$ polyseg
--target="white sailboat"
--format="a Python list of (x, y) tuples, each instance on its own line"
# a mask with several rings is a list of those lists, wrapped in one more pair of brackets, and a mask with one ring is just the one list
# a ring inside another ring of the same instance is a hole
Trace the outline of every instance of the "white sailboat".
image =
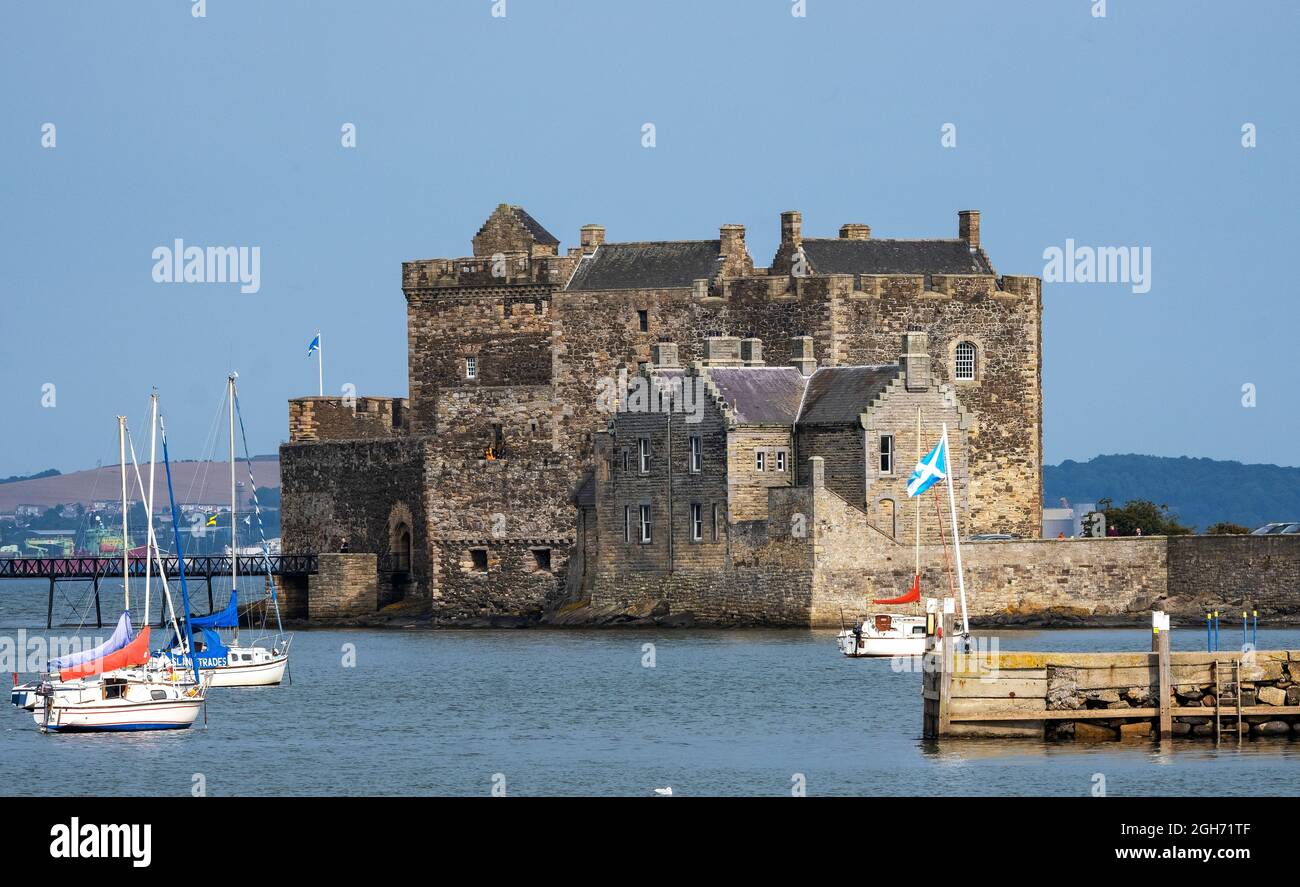
[(129, 535), (126, 460), (126, 419), (118, 416), (122, 503), (124, 611), (113, 637), (98, 648), (52, 661), (50, 667), (59, 669), (57, 680), (52, 674), (44, 676), (31, 695), (33, 718), (42, 732), (100, 732), (177, 729), (186, 729), (194, 723), (206, 700), (206, 683), (185, 680), (174, 673), (161, 673), (148, 668), (150, 631), (147, 621), (138, 634), (131, 638), (130, 607)]
[[(217, 687), (259, 687), (280, 685), (286, 673), (292, 636), (282, 631), (278, 601), (269, 564), (269, 549), (263, 532), (259, 552), (263, 556), (276, 623), (276, 634), (258, 637), (246, 645), (240, 642), (238, 591), (238, 509), (236, 473), (235, 426), (238, 411), (236, 374), (232, 373), (227, 382), (229, 421), (230, 513), (231, 540), (230, 544), (231, 592), (226, 609), (205, 616), (188, 618), (189, 629), (201, 635), (191, 647), (186, 647), (178, 631), (173, 647), (159, 653), (151, 663), (152, 667), (189, 667), (189, 649), (193, 649), (199, 671)], [(261, 530), (260, 508), (254, 492), (254, 510)], [(228, 644), (220, 635), (222, 629), (234, 631)], [(248, 475), (252, 486), (251, 463)]]

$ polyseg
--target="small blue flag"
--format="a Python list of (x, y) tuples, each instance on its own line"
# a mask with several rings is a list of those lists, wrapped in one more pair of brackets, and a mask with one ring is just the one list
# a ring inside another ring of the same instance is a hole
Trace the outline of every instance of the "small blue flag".
[(310, 343), (308, 349), (307, 356), (310, 357), (318, 351), (320, 347), (320, 335), (318, 332)]

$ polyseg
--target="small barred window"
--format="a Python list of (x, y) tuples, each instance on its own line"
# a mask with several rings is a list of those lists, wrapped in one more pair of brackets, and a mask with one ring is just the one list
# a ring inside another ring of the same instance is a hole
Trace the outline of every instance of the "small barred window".
[(967, 340), (956, 345), (954, 375), (957, 380), (974, 380), (976, 376), (976, 346)]

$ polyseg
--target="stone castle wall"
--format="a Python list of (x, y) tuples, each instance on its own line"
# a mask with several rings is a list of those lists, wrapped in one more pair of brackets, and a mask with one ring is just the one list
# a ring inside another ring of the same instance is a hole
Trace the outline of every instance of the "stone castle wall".
[(289, 401), (289, 437), (291, 442), (362, 439), (388, 437), (403, 433), (408, 402), (405, 398), (358, 397), (349, 399), (331, 396), (297, 398)]

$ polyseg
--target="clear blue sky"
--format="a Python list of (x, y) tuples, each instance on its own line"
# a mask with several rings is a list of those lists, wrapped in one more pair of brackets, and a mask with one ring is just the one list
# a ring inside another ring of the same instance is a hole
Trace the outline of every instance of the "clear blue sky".
[[(1296, 291), (1299, 6), (1289, 1), (1109, 0), (1106, 19), (1091, 16), (1092, 0), (849, 2), (807, 0), (806, 18), (792, 17), (790, 0), (508, 0), (505, 19), (491, 17), (492, 0), (343, 2), (208, 0), (206, 19), (192, 18), (188, 1), (9, 3), (0, 6), (0, 412), (0, 474), (78, 468), (116, 457), (113, 416), (124, 411), (139, 426), (151, 384), (159, 386), (177, 456), (200, 456), (229, 367), (239, 370), (252, 451), (271, 452), (286, 435), (287, 398), (316, 392), (316, 365), (304, 355), (315, 328), (325, 330), (327, 388), (351, 381), (362, 395), (407, 393), (401, 260), (467, 254), (471, 235), (497, 202), (521, 203), (569, 247), (583, 222), (604, 223), (612, 240), (716, 237), (719, 223), (745, 223), (756, 262), (766, 265), (778, 239), (778, 212), (800, 208), (806, 233), (831, 236), (844, 221), (868, 222), (877, 237), (955, 237), (957, 209), (982, 209), (984, 242), (1000, 273), (1042, 274), (1044, 249), (1056, 244), (1152, 247), (1152, 291), (1135, 296), (1127, 285), (1046, 285), (1044, 300), (1045, 459), (1050, 462), (1118, 451), (1297, 464), (1300, 411), (1295, 358), (1300, 296)], [(245, 295), (232, 286), (154, 284), (152, 250), (179, 237), (191, 244), (261, 247), (261, 292)], [(340, 126), (356, 123), (358, 148), (341, 148)], [(657, 125), (657, 148), (640, 147), (644, 122)], [(941, 126), (957, 124), (957, 148), (940, 146)], [(1241, 126), (1256, 124), (1258, 148), (1241, 147)], [(41, 148), (41, 126), (57, 125), (57, 148)], [(1242, 384), (1257, 385), (1257, 407), (1242, 408)], [(45, 382), (56, 384), (57, 407), (40, 405)]]

